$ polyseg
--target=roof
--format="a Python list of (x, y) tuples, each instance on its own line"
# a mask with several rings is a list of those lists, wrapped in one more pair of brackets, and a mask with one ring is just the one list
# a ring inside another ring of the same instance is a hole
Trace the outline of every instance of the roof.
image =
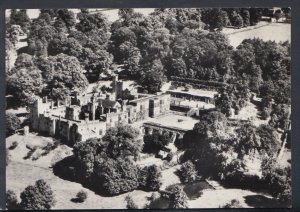
[(183, 90), (179, 88), (173, 90), (169, 90), (166, 92), (170, 93), (174, 93), (190, 95), (194, 96), (203, 97), (214, 98), (214, 96), (219, 92), (215, 91), (210, 91), (206, 90), (194, 89), (192, 88), (187, 91), (185, 90)]
[(121, 106), (119, 102), (105, 99), (99, 99), (98, 102), (99, 100), (99, 105), (101, 105), (106, 108), (112, 108), (119, 107)]

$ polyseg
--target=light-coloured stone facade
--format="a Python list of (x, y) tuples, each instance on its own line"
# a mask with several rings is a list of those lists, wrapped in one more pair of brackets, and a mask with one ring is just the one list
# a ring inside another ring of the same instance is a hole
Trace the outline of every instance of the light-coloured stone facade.
[[(140, 95), (136, 98), (132, 100), (112, 100), (97, 93), (92, 93), (94, 94), (77, 95), (70, 97), (69, 101), (61, 102), (59, 101), (54, 103), (45, 99), (39, 99), (31, 106), (31, 129), (34, 131), (62, 139), (67, 144), (72, 145), (78, 141), (83, 141), (95, 137), (100, 138), (105, 135), (107, 129), (114, 127), (120, 124), (130, 124), (151, 117), (156, 117), (168, 113), (170, 108), (170, 94)], [(120, 89), (117, 93), (121, 93)]]

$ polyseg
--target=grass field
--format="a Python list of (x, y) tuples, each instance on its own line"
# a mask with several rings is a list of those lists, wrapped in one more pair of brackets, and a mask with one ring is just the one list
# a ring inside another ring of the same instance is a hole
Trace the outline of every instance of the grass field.
[[(112, 197), (104, 197), (96, 194), (92, 191), (83, 187), (81, 184), (62, 179), (54, 175), (51, 167), (54, 162), (72, 154), (72, 149), (65, 145), (61, 144), (55, 149), (45, 156), (40, 156), (36, 161), (31, 158), (48, 143), (54, 143), (55, 139), (34, 134), (30, 134), (25, 136), (16, 134), (7, 138), (6, 143), (8, 149), (14, 141), (18, 142), (17, 147), (9, 151), (10, 159), (6, 169), (7, 189), (13, 190), (18, 196), (28, 185), (32, 185), (37, 179), (44, 179), (51, 187), (55, 195), (56, 204), (52, 209), (122, 209), (126, 208), (126, 203), (123, 199), (128, 195), (130, 195), (139, 208), (144, 208), (153, 192), (148, 192), (137, 190), (116, 196)], [(271, 198), (259, 193), (241, 189), (236, 189), (224, 188), (221, 186), (217, 189), (205, 189), (200, 197), (189, 200), (188, 203), (190, 208), (217, 208), (229, 202), (233, 199), (238, 199), (244, 207), (254, 207), (256, 203), (263, 207), (269, 207), (273, 204), (278, 204)], [(175, 173), (179, 166), (177, 165), (162, 171), (162, 184), (161, 189), (165, 189), (169, 185), (180, 183), (178, 176)], [(82, 203), (76, 203), (71, 201), (81, 189), (88, 193), (88, 199)], [(26, 145), (31, 147), (38, 146), (38, 150), (28, 159), (24, 159), (29, 150)], [(160, 163), (159, 159), (150, 157), (150, 161), (154, 163)]]
[[(26, 147), (26, 145), (43, 147), (48, 143), (54, 142), (53, 138), (30, 134), (25, 136), (16, 134), (7, 138), (6, 143), (7, 148), (11, 146), (13, 141), (17, 141), (18, 143), (17, 147), (13, 150), (9, 150), (10, 158), (8, 166), (6, 168), (7, 190), (10, 189), (14, 191), (18, 196), (28, 185), (32, 184), (39, 179), (43, 179), (48, 183), (49, 183), (55, 195), (56, 203), (54, 209), (99, 209), (103, 208), (116, 209), (126, 208), (126, 204), (124, 200), (125, 196), (130, 195), (138, 206), (141, 208), (147, 203), (147, 197), (151, 196), (152, 192), (147, 192), (136, 190), (128, 193), (113, 197), (103, 197), (96, 194), (92, 191), (81, 186), (81, 184), (64, 180), (54, 175), (51, 167), (54, 162), (72, 154), (72, 149), (65, 145), (60, 145), (46, 156), (42, 156), (38, 159), (34, 161), (30, 158), (25, 160), (24, 157), (29, 151)], [(87, 200), (82, 203), (75, 203), (71, 201), (81, 189), (87, 192), (88, 196)], [(32, 155), (34, 156), (38, 150)]]
[(257, 26), (252, 26), (245, 28), (239, 29), (227, 28), (223, 29), (223, 33), (228, 35), (228, 36), (230, 43), (233, 47), (237, 47), (244, 39), (259, 38), (265, 41), (269, 40), (278, 42), (291, 41), (291, 24), (285, 23), (271, 23), (265, 22), (261, 21), (263, 22), (259, 22)]

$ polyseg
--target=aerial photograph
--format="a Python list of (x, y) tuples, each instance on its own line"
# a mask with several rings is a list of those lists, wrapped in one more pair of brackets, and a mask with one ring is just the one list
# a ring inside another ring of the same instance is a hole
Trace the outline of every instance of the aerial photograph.
[(5, 93), (6, 151), (6, 210), (12, 210), (166, 209), (227, 208), (290, 208), (292, 196), (291, 161), (291, 7), (248, 8), (115, 8), (7, 9), (5, 13), (5, 57), (6, 89)]

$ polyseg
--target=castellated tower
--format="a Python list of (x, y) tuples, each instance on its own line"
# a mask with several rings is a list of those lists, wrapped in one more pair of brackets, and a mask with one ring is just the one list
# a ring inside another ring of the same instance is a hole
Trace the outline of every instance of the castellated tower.
[(39, 126), (39, 116), (40, 114), (44, 114), (49, 108), (49, 102), (48, 104), (47, 99), (45, 103), (43, 103), (43, 98), (38, 98), (33, 104), (30, 109), (30, 116), (32, 125), (32, 129), (34, 130), (38, 130)]
[(116, 100), (120, 98), (122, 98), (123, 90), (123, 82), (122, 80), (118, 80), (118, 75), (115, 75), (113, 78), (112, 87), (113, 95), (115, 96), (115, 100)]

